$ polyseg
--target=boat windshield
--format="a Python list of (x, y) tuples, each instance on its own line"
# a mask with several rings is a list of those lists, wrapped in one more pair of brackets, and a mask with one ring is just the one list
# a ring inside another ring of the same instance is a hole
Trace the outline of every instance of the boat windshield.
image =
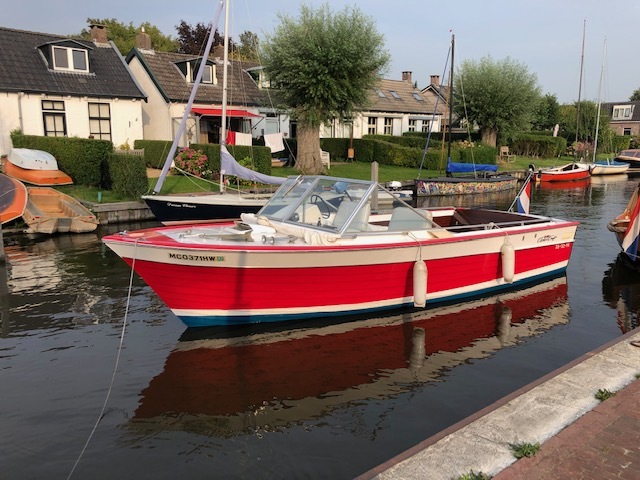
[(289, 177), (279, 188), (257, 215), (265, 217), (272, 221), (283, 222), (315, 227), (327, 231), (342, 233), (351, 229), (358, 229), (358, 223), (367, 222), (371, 209), (371, 200), (372, 192), (376, 191), (376, 183), (369, 181), (320, 176)]

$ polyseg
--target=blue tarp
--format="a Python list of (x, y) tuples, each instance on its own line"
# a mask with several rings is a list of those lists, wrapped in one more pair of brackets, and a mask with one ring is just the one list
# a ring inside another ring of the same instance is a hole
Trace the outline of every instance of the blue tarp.
[(447, 172), (452, 173), (471, 173), (480, 171), (484, 171), (497, 172), (498, 168), (498, 165), (485, 164), (459, 163), (448, 161), (447, 166)]

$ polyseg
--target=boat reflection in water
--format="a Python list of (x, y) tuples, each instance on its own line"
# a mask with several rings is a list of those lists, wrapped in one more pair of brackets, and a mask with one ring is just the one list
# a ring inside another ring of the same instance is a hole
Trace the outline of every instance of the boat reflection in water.
[(300, 323), (304, 328), (291, 323), (279, 326), (248, 325), (236, 328), (187, 329), (167, 359), (164, 368), (143, 391), (131, 427), (137, 429), (181, 430), (223, 437), (250, 431), (275, 431), (302, 421), (319, 418), (333, 409), (351, 402), (388, 397), (416, 389), (439, 378), (448, 370), (469, 360), (487, 357), (503, 347), (516, 345), (524, 338), (540, 334), (556, 325), (568, 322), (569, 312), (566, 277), (562, 276), (529, 288), (469, 302), (399, 315), (347, 321), (336, 324), (336, 318), (325, 324), (317, 322), (310, 328), (308, 320)]
[(624, 263), (628, 261), (625, 255), (620, 253), (616, 260), (605, 273), (602, 283), (602, 288), (603, 298), (610, 307), (618, 311), (617, 321), (623, 334), (628, 332), (639, 326), (638, 315), (640, 308), (640, 273), (632, 267)]

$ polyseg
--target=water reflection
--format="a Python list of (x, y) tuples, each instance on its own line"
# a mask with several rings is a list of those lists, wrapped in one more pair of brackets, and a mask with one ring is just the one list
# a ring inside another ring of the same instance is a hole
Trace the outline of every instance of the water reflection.
[(537, 335), (569, 319), (566, 276), (529, 288), (465, 303), (398, 315), (338, 323), (333, 318), (330, 324), (317, 323), (311, 327), (287, 324), (287, 329), (277, 330), (254, 325), (233, 329), (187, 330), (167, 359), (163, 369), (141, 393), (141, 400), (130, 426), (137, 429), (179, 430), (228, 438), (242, 432), (280, 430), (304, 421), (322, 417), (334, 409), (369, 399), (381, 399), (422, 388), (426, 383), (436, 381), (449, 370), (472, 359), (484, 358), (505, 347), (517, 344), (524, 338)]
[(603, 299), (610, 308), (617, 310), (617, 321), (622, 333), (626, 333), (638, 327), (639, 326), (638, 313), (640, 310), (640, 273), (628, 267), (625, 263), (624, 257), (620, 254), (614, 263), (609, 265), (610, 268), (606, 271), (602, 283), (602, 289)]

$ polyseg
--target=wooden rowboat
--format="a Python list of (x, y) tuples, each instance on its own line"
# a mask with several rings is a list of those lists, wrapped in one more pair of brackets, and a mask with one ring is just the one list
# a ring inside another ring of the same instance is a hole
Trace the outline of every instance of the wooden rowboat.
[(24, 184), (16, 179), (0, 174), (0, 223), (4, 224), (22, 216), (27, 202), (27, 190)]
[(47, 234), (60, 233), (81, 233), (94, 231), (99, 223), (96, 217), (76, 199), (52, 188), (46, 187), (28, 187), (28, 199), (23, 218), (29, 227), (27, 233), (43, 233)]

